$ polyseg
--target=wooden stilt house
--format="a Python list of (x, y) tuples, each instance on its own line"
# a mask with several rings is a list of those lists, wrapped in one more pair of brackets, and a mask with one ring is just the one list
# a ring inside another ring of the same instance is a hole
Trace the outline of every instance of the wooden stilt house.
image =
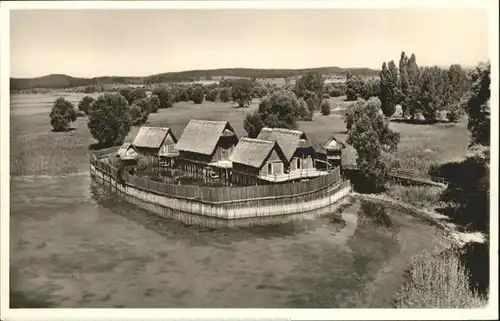
[(175, 147), (179, 152), (178, 163), (179, 167), (195, 176), (200, 176), (215, 175), (219, 177), (229, 179), (230, 172), (232, 165), (229, 159), (234, 147), (238, 143), (238, 138), (232, 126), (226, 121), (213, 121), (192, 119), (185, 128)]
[(175, 145), (177, 140), (170, 128), (164, 127), (150, 127), (143, 126), (140, 129), (132, 144), (142, 158), (145, 159), (148, 164), (160, 165), (159, 161), (168, 166), (173, 166), (175, 159), (178, 155), (178, 153), (175, 149)]
[(263, 183), (271, 183), (278, 182), (283, 175), (285, 169), (288, 164), (285, 156), (279, 145), (274, 141), (270, 141), (247, 138), (245, 137), (240, 139), (229, 159), (232, 163), (232, 183), (239, 185), (255, 185)]
[(323, 173), (315, 169), (315, 150), (309, 142), (305, 133), (301, 131), (278, 128), (269, 128), (265, 127), (260, 132), (256, 139), (273, 141), (277, 142), (284, 154), (286, 158), (288, 166), (285, 170), (285, 174), (288, 174), (288, 180), (295, 180), (306, 179), (323, 175)]
[(342, 151), (345, 147), (345, 146), (342, 142), (338, 140), (333, 136), (328, 139), (328, 140), (323, 146), (323, 148), (326, 152), (327, 163), (329, 168), (328, 169), (339, 167), (341, 167), (342, 163)]

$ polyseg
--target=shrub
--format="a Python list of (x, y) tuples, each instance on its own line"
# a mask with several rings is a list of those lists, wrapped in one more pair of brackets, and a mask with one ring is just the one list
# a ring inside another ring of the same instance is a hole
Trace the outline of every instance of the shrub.
[(82, 98), (78, 105), (78, 109), (84, 113), (86, 116), (89, 112), (89, 110), (91, 105), (94, 101), (94, 98), (93, 98), (89, 96), (86, 96)]
[(68, 130), (69, 125), (67, 121), (62, 115), (58, 114), (54, 114), (51, 118), (50, 116), (50, 122), (53, 128), (53, 130), (57, 132), (66, 131)]
[(321, 111), (322, 115), (330, 115), (331, 111), (330, 110), (330, 104), (327, 100), (323, 100), (322, 104), (321, 105)]
[(132, 121), (131, 112), (127, 102), (123, 96), (119, 94), (104, 94), (97, 98), (92, 107), (89, 114), (88, 127), (92, 136), (95, 138), (102, 147), (109, 147), (122, 144), (125, 138), (128, 134), (130, 130)]
[(407, 271), (407, 279), (402, 288), (397, 295), (396, 304), (397, 308), (482, 308), (488, 303), (474, 291), (470, 287), (470, 275), (468, 270), (463, 266), (457, 253), (451, 252), (446, 252), (439, 255), (421, 254), (411, 259), (410, 267)]
[(56, 131), (68, 131), (70, 122), (76, 121), (77, 116), (76, 111), (73, 104), (62, 97), (58, 97), (54, 102), (52, 109), (49, 115), (51, 124), (55, 132)]
[(394, 184), (390, 184), (386, 192), (385, 193), (392, 198), (398, 201), (408, 203), (417, 207), (426, 208), (430, 209), (435, 207), (441, 205), (440, 201), (441, 195), (443, 188), (434, 186), (433, 187), (427, 186), (406, 186)]
[(193, 91), (192, 95), (192, 99), (195, 104), (199, 104), (203, 103), (205, 97), (203, 89), (201, 86), (196, 86)]

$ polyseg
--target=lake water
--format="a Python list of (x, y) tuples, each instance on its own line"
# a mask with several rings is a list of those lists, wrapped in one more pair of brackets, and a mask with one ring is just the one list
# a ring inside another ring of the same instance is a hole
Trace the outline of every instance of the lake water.
[(92, 182), (89, 173), (64, 177), (11, 177), (11, 307), (132, 308), (304, 308), (391, 307), (394, 295), (403, 280), (403, 274), (408, 257), (423, 249), (432, 249), (440, 236), (435, 229), (407, 215), (386, 209), (391, 219), (390, 225), (378, 223), (364, 212), (358, 201), (354, 201), (340, 213), (334, 213), (311, 220), (273, 226), (232, 229), (224, 228), (215, 230), (197, 226), (186, 226), (176, 221), (159, 218), (125, 202)]

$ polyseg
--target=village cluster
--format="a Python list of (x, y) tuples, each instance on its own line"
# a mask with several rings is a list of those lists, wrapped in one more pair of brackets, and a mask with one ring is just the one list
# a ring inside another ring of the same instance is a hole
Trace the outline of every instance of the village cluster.
[(263, 128), (256, 138), (239, 137), (228, 121), (215, 121), (191, 119), (178, 140), (170, 128), (162, 127), (141, 127), (132, 143), (124, 143), (117, 152), (117, 157), (128, 171), (135, 171), (139, 162), (146, 162), (154, 165), (158, 168), (174, 168), (182, 171), (189, 175), (206, 179), (217, 179), (228, 183), (242, 185), (258, 185), (299, 181), (318, 177), (341, 165), (341, 155), (344, 144), (332, 136), (321, 148), (314, 149), (305, 133), (301, 131), (278, 128)]

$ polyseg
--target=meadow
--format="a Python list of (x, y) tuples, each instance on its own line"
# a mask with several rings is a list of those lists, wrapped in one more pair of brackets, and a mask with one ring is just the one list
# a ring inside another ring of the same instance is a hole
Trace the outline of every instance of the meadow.
[[(11, 136), (10, 155), (11, 159), (10, 173), (14, 175), (42, 175), (76, 173), (88, 171), (88, 146), (96, 142), (89, 133), (86, 123), (87, 117), (78, 118), (71, 131), (61, 133), (52, 131), (49, 121), (49, 114), (52, 103), (57, 96), (63, 96), (77, 105), (78, 101), (86, 94), (70, 93), (53, 93), (49, 94), (15, 94), (11, 96), (10, 132)], [(391, 122), (390, 127), (402, 136), (395, 157), (399, 162), (401, 168), (426, 174), (432, 164), (461, 160), (466, 156), (469, 136), (465, 120), (455, 124), (448, 123), (426, 124), (412, 124), (396, 121)], [(171, 128), (176, 136), (180, 137), (184, 128), (191, 118), (229, 121), (239, 136), (246, 136), (243, 123), (246, 114), (258, 108), (259, 100), (254, 99), (249, 107), (239, 109), (234, 103), (206, 102), (197, 105), (192, 102), (177, 102), (172, 108), (162, 109), (150, 115), (145, 126), (165, 126)], [(299, 129), (305, 132), (315, 147), (321, 146), (333, 135), (345, 143), (346, 137), (346, 129), (342, 118), (343, 112), (351, 103), (345, 101), (344, 97), (330, 98), (332, 114), (325, 116), (316, 111), (312, 122), (299, 121)], [(343, 164), (353, 164), (355, 160), (355, 151), (348, 145), (343, 154)], [(132, 141), (137, 133), (139, 127), (133, 127), (125, 141)]]

